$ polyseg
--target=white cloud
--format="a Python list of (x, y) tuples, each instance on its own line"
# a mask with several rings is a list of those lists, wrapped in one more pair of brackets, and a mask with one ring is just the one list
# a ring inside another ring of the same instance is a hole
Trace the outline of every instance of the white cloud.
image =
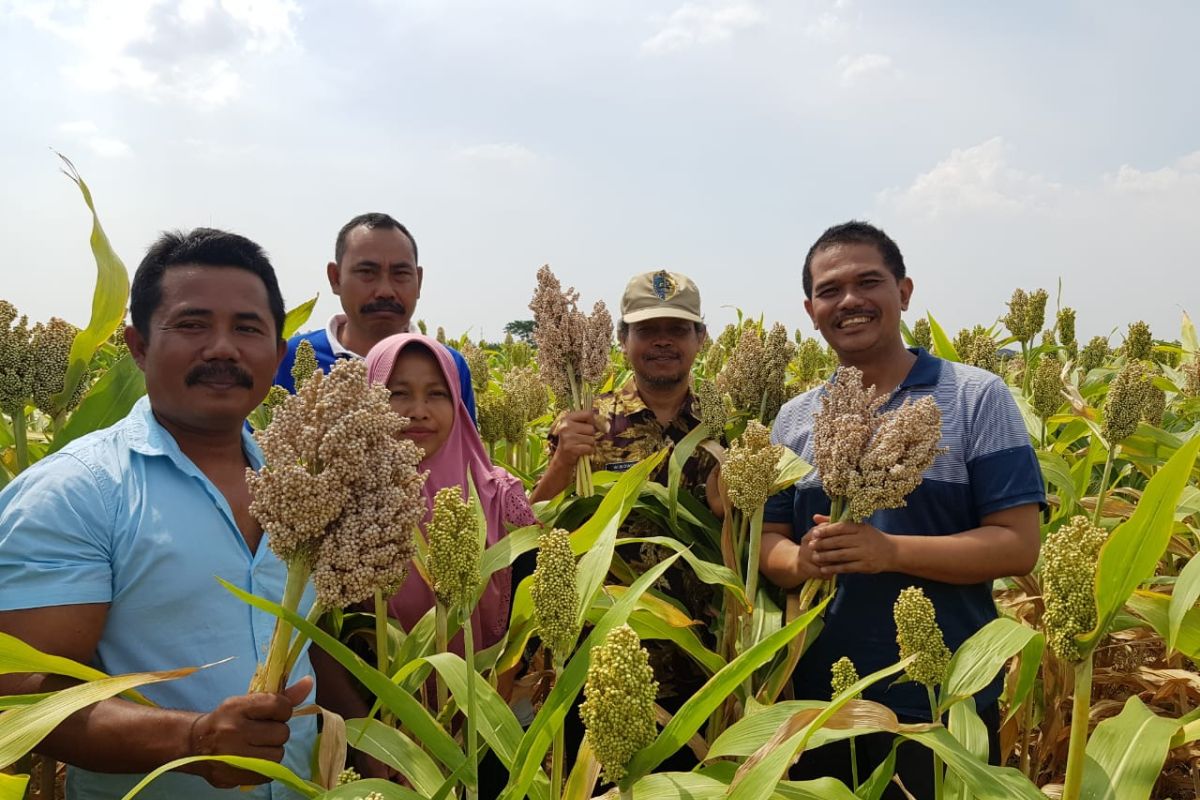
[(1009, 212), (1042, 206), (1061, 191), (1061, 186), (1038, 175), (1025, 172), (1011, 166), (1007, 162), (1008, 147), (1001, 137), (995, 137), (976, 146), (953, 150), (950, 155), (927, 172), (919, 175), (910, 186), (904, 189), (886, 189), (876, 199), (895, 209), (935, 218), (967, 211), (979, 210)]
[(765, 21), (765, 15), (755, 4), (748, 2), (702, 4), (686, 3), (670, 14), (661, 30), (642, 43), (642, 51), (652, 54), (663, 54), (697, 45), (703, 45), (726, 41), (739, 31), (757, 26)]
[(103, 135), (97, 125), (89, 120), (78, 120), (58, 125), (59, 133), (72, 137), (85, 145), (97, 155), (104, 158), (121, 158), (130, 156), (132, 151), (128, 144), (116, 137)]
[(222, 106), (236, 98), (244, 86), (239, 74), (249, 59), (296, 45), (295, 23), (301, 13), (294, 0), (92, 0), (85, 2), (50, 2), (16, 5), (16, 13), (40, 28), (73, 45), (79, 54), (78, 60), (62, 68), (66, 77), (78, 86), (95, 91), (128, 90), (154, 101), (177, 100), (206, 107)]
[(1171, 166), (1149, 171), (1143, 171), (1128, 165), (1122, 165), (1115, 174), (1105, 176), (1105, 182), (1112, 189), (1120, 193), (1159, 193), (1179, 189), (1200, 189), (1200, 149), (1180, 158)]
[(855, 56), (844, 56), (838, 63), (841, 81), (844, 86), (849, 86), (874, 75), (890, 74), (895, 72), (892, 59), (887, 55), (875, 53), (868, 53)]
[(517, 165), (531, 164), (539, 160), (539, 156), (533, 151), (519, 143), (488, 143), (461, 148), (456, 154), (458, 158), (466, 160)]

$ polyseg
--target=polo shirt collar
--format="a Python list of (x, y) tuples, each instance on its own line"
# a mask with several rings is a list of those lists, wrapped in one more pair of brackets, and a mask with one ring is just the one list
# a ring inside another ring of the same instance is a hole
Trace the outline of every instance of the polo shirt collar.
[(942, 368), (942, 360), (932, 355), (923, 348), (908, 348), (917, 357), (903, 381), (899, 385), (898, 389), (907, 389), (916, 387), (936, 385), (939, 381)]
[[(326, 333), (332, 353), (337, 358), (362, 358), (363, 354), (358, 354), (346, 348), (340, 341), (337, 334), (347, 320), (346, 314), (338, 313), (331, 316), (326, 327)], [(414, 325), (410, 322), (406, 332), (413, 332)]]
[[(187, 473), (196, 469), (195, 465), (180, 449), (175, 439), (154, 416), (148, 396), (143, 395), (135, 404), (125, 421), (126, 438), (131, 450), (147, 456), (166, 456), (178, 467)], [(261, 450), (251, 434), (243, 427), (241, 432), (243, 451), (253, 468), (261, 467), (263, 460)]]
[[(632, 417), (639, 414), (653, 414), (643, 401), (638, 391), (635, 376), (631, 375), (616, 394), (620, 405), (620, 413), (626, 416)], [(689, 382), (689, 391), (676, 417), (686, 416), (695, 421), (699, 419), (695, 412), (696, 402), (694, 391)]]

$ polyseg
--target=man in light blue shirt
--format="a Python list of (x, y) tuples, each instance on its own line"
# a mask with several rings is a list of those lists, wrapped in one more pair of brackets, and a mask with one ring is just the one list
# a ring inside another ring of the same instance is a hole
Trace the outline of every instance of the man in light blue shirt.
[[(0, 492), (0, 628), (40, 649), (91, 664), (111, 674), (218, 663), (182, 679), (146, 686), (143, 693), (158, 706), (152, 708), (114, 697), (72, 715), (44, 740), (38, 750), (71, 765), (67, 782), (68, 798), (120, 798), (148, 771), (180, 757), (214, 754), (255, 756), (281, 762), (307, 779), (316, 732), (314, 716), (292, 718), (293, 707), (308, 701), (314, 688), (307, 653), (300, 658), (288, 689), (279, 694), (246, 694), (257, 662), (267, 649), (275, 619), (237, 599), (215, 582), (218, 576), (246, 591), (279, 600), (287, 574), (250, 512), (245, 469), (261, 466), (261, 453), (243, 428), (244, 417), (264, 398), (285, 347), (279, 336), (285, 309), (273, 270), (263, 250), (245, 238), (208, 228), (163, 235), (150, 249), (134, 277), (126, 342), (146, 377), (147, 393), (122, 422), (81, 438), (31, 467)], [(259, 785), (248, 795), (232, 787), (264, 783), (262, 776), (210, 761), (157, 779), (141, 796), (163, 798), (276, 798), (293, 796), (278, 784)], [(51, 691), (71, 683), (54, 675), (0, 676), (0, 695)], [(301, 611), (312, 603), (311, 589)]]

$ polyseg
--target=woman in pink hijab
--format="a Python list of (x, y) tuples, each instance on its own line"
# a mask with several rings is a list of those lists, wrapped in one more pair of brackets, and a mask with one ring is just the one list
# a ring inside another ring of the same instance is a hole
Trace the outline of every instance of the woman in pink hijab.
[[(389, 388), (392, 408), (411, 422), (403, 434), (426, 452), (419, 468), (430, 472), (424, 490), (429, 516), (434, 496), (441, 488), (460, 486), (466, 500), (468, 474), (479, 496), (487, 524), (486, 547), (490, 547), (507, 534), (507, 524), (516, 527), (537, 524), (520, 481), (504, 470), (493, 465), (463, 402), (456, 365), (447, 349), (433, 338), (408, 333), (387, 337), (372, 348), (366, 358), (369, 382)], [(508, 623), (512, 587), (509, 567), (492, 574), (473, 616), (476, 649), (490, 647), (503, 637)], [(435, 598), (432, 590), (414, 568), (388, 604), (389, 614), (409, 630), (434, 606)], [(461, 634), (451, 646), (461, 653)]]

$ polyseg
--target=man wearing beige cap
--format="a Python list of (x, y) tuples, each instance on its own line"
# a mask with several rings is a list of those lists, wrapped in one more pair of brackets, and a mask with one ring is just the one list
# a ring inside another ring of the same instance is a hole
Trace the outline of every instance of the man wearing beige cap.
[[(661, 270), (637, 275), (628, 283), (621, 302), (621, 317), (617, 329), (619, 343), (633, 371), (633, 377), (619, 390), (597, 396), (591, 409), (564, 414), (553, 427), (550, 436), (551, 457), (545, 473), (531, 495), (534, 502), (555, 497), (572, 482), (576, 464), (582, 457), (590, 458), (593, 470), (625, 471), (644, 458), (680, 440), (699, 423), (699, 405), (690, 385), (690, 370), (706, 334), (697, 287), (686, 275)], [(684, 487), (692, 491), (703, 485), (716, 461), (701, 448), (684, 468)], [(665, 480), (665, 460), (656, 479)]]

